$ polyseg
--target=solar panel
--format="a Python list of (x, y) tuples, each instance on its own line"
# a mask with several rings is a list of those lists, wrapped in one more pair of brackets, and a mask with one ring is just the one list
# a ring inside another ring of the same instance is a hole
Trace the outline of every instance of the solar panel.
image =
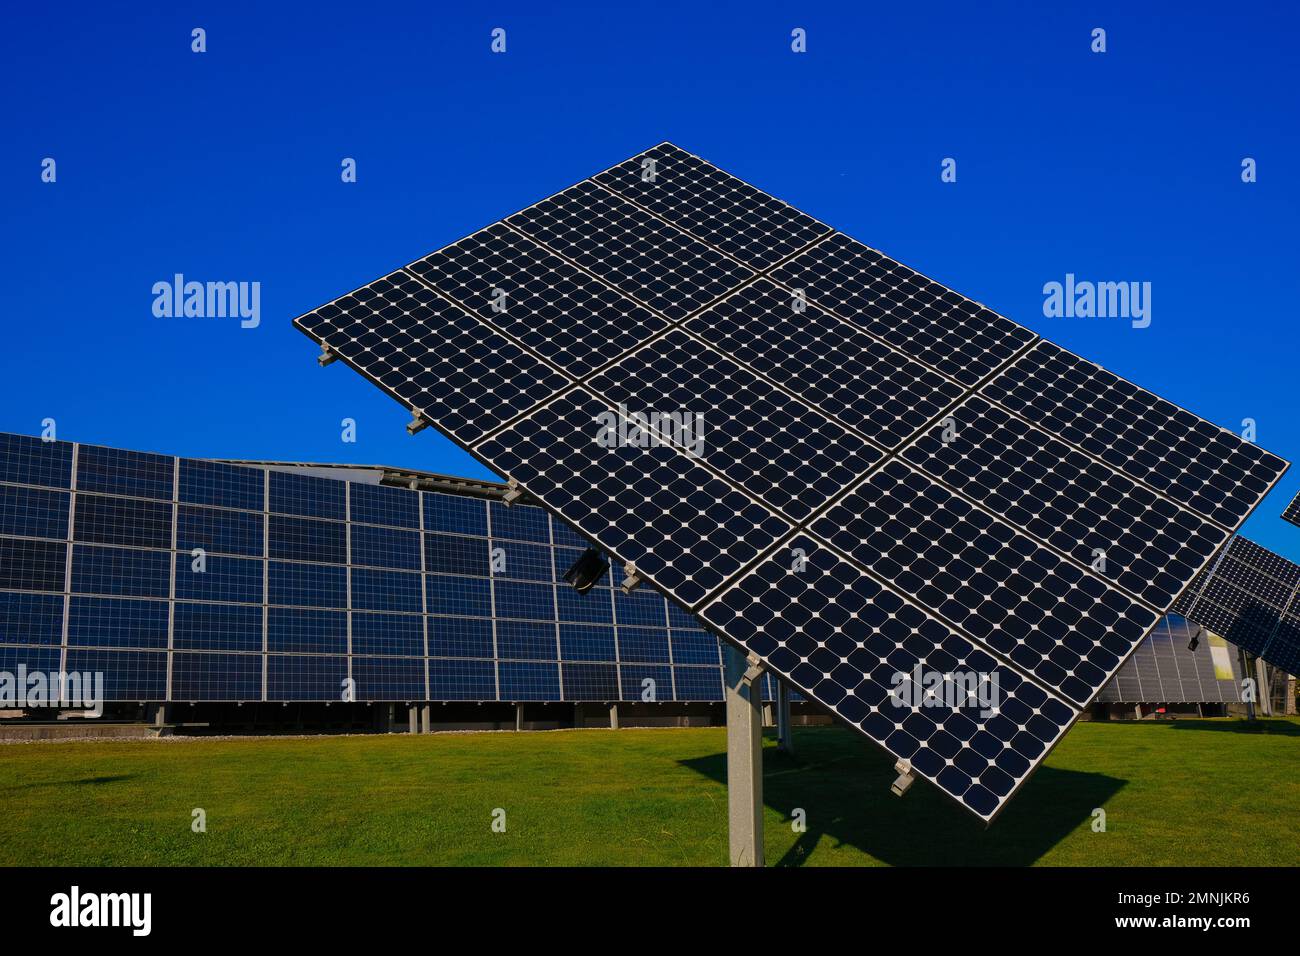
[[(1139, 647), (1097, 698), (1101, 703), (1232, 703), (1240, 699), (1232, 657), (1225, 641), (1178, 615), (1167, 615)], [(1193, 637), (1197, 638), (1195, 649), (1190, 647)]]
[(1286, 520), (1300, 527), (1300, 492), (1296, 497), (1290, 502), (1284, 510), (1282, 517)]
[(1175, 611), (1291, 675), (1300, 671), (1300, 566), (1293, 563), (1245, 538), (1236, 536), (1213, 565), (1204, 570), (1173, 606)]
[[(373, 380), (619, 560), (734, 644), (755, 650), (772, 669), (913, 766), (973, 812), (988, 821), (1280, 476), (1287, 463), (1035, 336), (1032, 332), (665, 143), (484, 230), (515, 260), (553, 275), (555, 256), (619, 297), (590, 323), (590, 353), (573, 363), (532, 318), (574, 294), (515, 273), (503, 281), (530, 289), (500, 316), (483, 315), (482, 290), (502, 272), (479, 278), (456, 244), (445, 253), (471, 274), (430, 276), (428, 288), (471, 324), (449, 332), (424, 322), (418, 339), (386, 334), (395, 318), (360, 315), (336, 348), (333, 304), (295, 321), (300, 329)], [(965, 664), (998, 676), (1004, 701), (976, 721), (963, 703), (930, 699), (898, 709), (878, 696), (885, 666)], [(463, 377), (446, 410), (396, 391), (393, 367), (412, 381), (449, 375), (438, 335), (479, 340), (493, 330), (567, 380), (558, 383), (496, 348), (453, 347), (455, 372)], [(896, 602), (908, 627), (888, 649), (863, 627)], [(421, 272), (417, 264), (382, 281), (399, 287)], [(551, 682), (551, 672), (521, 671), (511, 680)], [(611, 344), (608, 319), (630, 334)], [(638, 317), (640, 308), (664, 322), (657, 330)], [(497, 402), (487, 394), (518, 375)]]

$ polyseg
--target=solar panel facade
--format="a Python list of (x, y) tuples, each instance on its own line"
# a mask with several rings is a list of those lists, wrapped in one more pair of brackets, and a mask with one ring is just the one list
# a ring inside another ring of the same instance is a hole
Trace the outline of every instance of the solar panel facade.
[[(414, 347), (386, 302), (351, 311), (352, 330), (340, 335), (335, 303), (297, 318), (295, 325), (619, 559), (633, 561), (645, 580), (883, 746), (985, 820), (991, 819), (1083, 707), (1105, 686), (1178, 595), (1282, 474), (1287, 463), (1131, 384), (667, 143), (486, 229), (500, 238), (510, 229), (535, 245), (505, 252), (517, 277), (540, 255), (555, 255), (608, 288), (601, 318), (579, 324), (604, 350), (578, 365), (521, 331), (508, 302), (524, 301), (523, 325), (552, 298), (544, 279), (491, 291), (495, 312), (472, 277), (428, 285), (466, 317), (452, 338), (456, 374), (478, 383), (513, 382), (497, 401), (483, 401), (474, 436), (455, 402), (450, 412), (410, 399), (412, 383), (440, 382), (451, 373), (437, 355), (441, 333), (428, 324)], [(862, 624), (876, 601), (904, 601), (910, 625), (893, 643), (922, 665), (977, 660), (1000, 676), (1014, 720), (990, 708), (923, 702), (899, 709), (877, 700), (880, 666), (891, 666), (891, 655)], [(607, 344), (599, 330), (646, 309), (667, 324), (657, 332), (634, 320), (625, 352)], [(502, 336), (568, 382), (555, 381), (530, 362), (503, 361)], [(1045, 465), (1044, 447), (1066, 461), (1077, 489)], [(696, 413), (709, 425), (704, 441), (692, 441), (682, 424)], [(417, 264), (380, 281), (400, 285), (420, 273)], [(944, 755), (957, 739), (961, 757)]]
[[(1179, 615), (1167, 615), (1096, 698), (1099, 703), (1146, 703), (1161, 704), (1184, 703), (1231, 703), (1239, 701), (1240, 696), (1233, 652), (1224, 641)], [(1197, 640), (1196, 650), (1188, 649), (1194, 636)]]
[(37, 670), (102, 670), (109, 701), (338, 701), (350, 676), (358, 701), (714, 701), (723, 698), (719, 644), (692, 617), (671, 613), (664, 597), (646, 589), (626, 596), (613, 586), (616, 567), (585, 597), (558, 581), (587, 543), (539, 508), (441, 492), (422, 492), (306, 473), (152, 455), (0, 434), (0, 661)]
[(1300, 567), (1250, 540), (1237, 535), (1213, 563), (1201, 573), (1173, 607), (1175, 611), (1256, 656), (1290, 674), (1300, 673)]

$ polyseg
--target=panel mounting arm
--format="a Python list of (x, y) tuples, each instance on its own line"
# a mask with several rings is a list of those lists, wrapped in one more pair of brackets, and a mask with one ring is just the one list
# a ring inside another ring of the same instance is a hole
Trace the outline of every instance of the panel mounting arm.
[(622, 589), (624, 593), (629, 595), (642, 583), (643, 579), (637, 570), (634, 562), (629, 561), (625, 563), (625, 576), (621, 584)]
[(413, 420), (405, 427), (410, 435), (414, 435), (428, 427), (429, 423), (424, 417), (422, 411), (418, 409), (413, 409)]
[(516, 503), (523, 495), (523, 491), (519, 486), (517, 480), (509, 478), (507, 490), (503, 496), (503, 502), (506, 506), (510, 506)]
[(902, 797), (911, 786), (915, 779), (910, 761), (901, 758), (896, 764), (894, 769), (901, 775), (891, 784), (891, 792), (896, 796)]
[(319, 366), (324, 367), (329, 365), (336, 361), (338, 356), (336, 355), (328, 344), (321, 343), (322, 352), (317, 359)]

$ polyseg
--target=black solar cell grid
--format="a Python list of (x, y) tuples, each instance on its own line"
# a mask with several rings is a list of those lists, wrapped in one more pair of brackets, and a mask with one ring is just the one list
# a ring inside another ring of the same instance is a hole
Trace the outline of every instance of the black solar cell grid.
[(976, 385), (1037, 337), (1031, 332), (845, 235), (836, 234), (773, 271), (771, 277), (790, 289), (803, 292), (809, 303), (832, 311), (903, 352), (969, 387)]
[[(897, 757), (908, 759), (916, 770), (987, 821), (1077, 716), (1077, 712), (951, 629), (870, 578), (812, 538), (797, 537), (768, 556), (732, 588), (700, 612), (705, 621), (762, 658), (772, 668)], [(923, 697), (901, 698), (918, 667), (924, 672), (979, 674), (997, 682), (997, 708), (946, 705), (967, 700), (964, 696), (923, 702)], [(896, 675), (910, 675), (902, 684)]]
[(796, 394), (815, 407), (887, 449), (895, 448), (956, 401), (964, 393), (962, 387), (839, 318), (808, 303), (798, 310), (792, 293), (762, 278), (721, 301), (687, 323), (687, 329), (721, 351)]
[(406, 269), (485, 322), (515, 337), (526, 347), (574, 377), (582, 377), (668, 326), (664, 319), (612, 289), (504, 224), (498, 223), (407, 266)]
[(294, 320), (302, 330), (412, 409), (427, 410), (440, 429), (459, 442), (468, 444), (553, 395), (567, 384), (566, 379), (512, 342), (429, 290), (423, 283), (399, 271)]
[(678, 147), (665, 142), (594, 177), (594, 181), (632, 201), (697, 238), (757, 270), (767, 269), (831, 231), (827, 226)]
[(1282, 517), (1286, 520), (1300, 527), (1300, 493), (1297, 493), (1296, 497), (1287, 505), (1283, 512)]
[(1165, 609), (1228, 538), (1225, 530), (1159, 496), (1116, 471), (1075, 450), (974, 395), (907, 448), (902, 457), (942, 483), (957, 491), (1154, 607)]
[(507, 223), (583, 267), (594, 275), (674, 321), (680, 320), (726, 294), (754, 275), (748, 268), (595, 184), (586, 181), (506, 219)]
[[(678, 329), (673, 331), (589, 380), (589, 388), (633, 413), (678, 412), (688, 417), (677, 421), (689, 426), (677, 439), (698, 442), (698, 449), (686, 444), (694, 456), (758, 500), (796, 522), (804, 519), (884, 457), (855, 434)], [(671, 426), (666, 437), (673, 439)]]
[(636, 567), (667, 593), (689, 607), (694, 606), (790, 529), (788, 524), (709, 473), (679, 449), (665, 445), (641, 447), (626, 443), (603, 448), (595, 438), (611, 421), (611, 407), (579, 389), (534, 412), (473, 450), (494, 468), (527, 486), (538, 499), (552, 504), (559, 515), (616, 555), (635, 558)]
[(1178, 502), (1232, 530), (1238, 526), (1284, 472), (1287, 463), (1228, 431), (1204, 420), (1051, 343), (1041, 340), (1032, 350), (980, 390), (982, 395)]

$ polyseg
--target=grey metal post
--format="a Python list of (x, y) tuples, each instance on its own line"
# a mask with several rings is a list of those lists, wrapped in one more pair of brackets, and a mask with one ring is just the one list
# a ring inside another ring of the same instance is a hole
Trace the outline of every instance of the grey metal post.
[(516, 731), (522, 731), (524, 728), (524, 705), (521, 703), (516, 703)]
[(418, 733), (418, 712), (416, 706), (412, 704), (408, 708), (409, 733), (414, 734)]
[(778, 745), (780, 749), (789, 754), (793, 754), (793, 746), (791, 733), (790, 690), (788, 684), (782, 679), (776, 678), (777, 687), (776, 716), (777, 723)]
[(168, 704), (164, 702), (156, 705), (154, 716), (154, 726), (159, 729), (164, 728), (168, 720)]
[[(1249, 670), (1246, 652), (1239, 645), (1238, 650), (1239, 662), (1241, 670), (1241, 676), (1243, 680), (1249, 675)], [(1247, 720), (1255, 720), (1255, 710), (1254, 703), (1250, 700), (1246, 701), (1247, 715)], [(1256, 699), (1259, 695), (1259, 688), (1257, 684), (1256, 689)]]
[(609, 707), (610, 729), (619, 729), (619, 722), (618, 703), (611, 703)]
[(727, 728), (727, 771), (730, 861), (732, 866), (763, 867), (762, 778), (762, 667), (751, 663), (744, 653), (727, 644), (724, 648)]
[(1263, 716), (1269, 717), (1273, 716), (1272, 710), (1271, 685), (1268, 676), (1266, 665), (1262, 658), (1255, 657), (1255, 668), (1257, 684), (1259, 689), (1258, 696), (1261, 711)]
[(426, 734), (431, 733), (431, 704), (425, 703), (421, 708), (421, 732)]

